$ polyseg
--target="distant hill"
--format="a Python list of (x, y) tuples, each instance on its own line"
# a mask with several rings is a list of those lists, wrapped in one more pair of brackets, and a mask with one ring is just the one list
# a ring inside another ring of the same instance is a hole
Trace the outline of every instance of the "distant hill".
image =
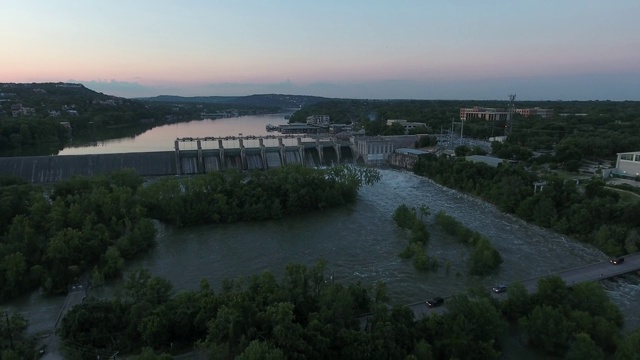
[(270, 94), (255, 95), (235, 97), (223, 96), (202, 96), (188, 97), (165, 95), (137, 99), (143, 101), (178, 103), (203, 103), (218, 104), (237, 105), (266, 107), (293, 108), (299, 108), (304, 106), (332, 100), (334, 99), (314, 96), (298, 95)]

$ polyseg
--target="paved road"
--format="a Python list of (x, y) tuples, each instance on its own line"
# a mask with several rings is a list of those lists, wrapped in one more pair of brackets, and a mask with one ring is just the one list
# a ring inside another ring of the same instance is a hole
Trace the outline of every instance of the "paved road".
[[(615, 266), (608, 261), (600, 262), (566, 270), (556, 273), (524, 280), (521, 282), (530, 293), (537, 291), (537, 283), (539, 279), (550, 276), (557, 275), (561, 277), (567, 285), (571, 285), (590, 281), (597, 281), (624, 274), (640, 270), (640, 253), (624, 256), (624, 262)], [(433, 313), (443, 314), (446, 310), (446, 297), (445, 299), (445, 305), (440, 307), (430, 308), (425, 304), (426, 300), (421, 302), (407, 305), (414, 313), (416, 320), (422, 316), (428, 316)], [(508, 295), (505, 293), (493, 294), (497, 299), (504, 299)], [(361, 323), (363, 327), (366, 322), (367, 314), (361, 318)]]
[(60, 322), (68, 310), (81, 303), (85, 299), (87, 291), (86, 286), (80, 285), (75, 285), (70, 287), (69, 292), (61, 310), (58, 318), (50, 335), (40, 341), (38, 348), (42, 348), (44, 345), (44, 354), (40, 359), (47, 360), (61, 360), (63, 357), (60, 351), (60, 339), (56, 332)]

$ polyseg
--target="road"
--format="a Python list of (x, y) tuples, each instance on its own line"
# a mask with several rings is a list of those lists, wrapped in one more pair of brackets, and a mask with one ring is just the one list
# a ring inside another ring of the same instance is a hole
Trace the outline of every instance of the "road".
[[(624, 262), (615, 266), (608, 261), (600, 262), (566, 270), (556, 273), (533, 278), (520, 281), (530, 293), (537, 291), (537, 282), (542, 278), (555, 275), (560, 276), (568, 286), (584, 282), (604, 280), (605, 279), (640, 270), (640, 253), (624, 256)], [(407, 305), (414, 313), (415, 318), (417, 319), (423, 316), (428, 316), (434, 313), (441, 314), (446, 311), (446, 301), (447, 297), (445, 297), (445, 302), (444, 306), (433, 308), (429, 308), (425, 303), (427, 299), (424, 301)], [(499, 300), (506, 298), (507, 294), (503, 293), (495, 294), (492, 295)], [(367, 315), (361, 316), (361, 324), (366, 324)]]
[(60, 349), (60, 339), (56, 332), (60, 322), (68, 310), (81, 303), (85, 298), (88, 290), (85, 285), (72, 285), (70, 288), (55, 325), (50, 335), (42, 339), (38, 345), (39, 349), (44, 349), (44, 353), (41, 359), (46, 360), (59, 360), (63, 359)]

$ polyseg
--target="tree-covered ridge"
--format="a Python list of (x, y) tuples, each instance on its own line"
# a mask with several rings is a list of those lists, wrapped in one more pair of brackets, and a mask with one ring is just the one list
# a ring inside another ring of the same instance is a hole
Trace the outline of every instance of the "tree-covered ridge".
[[(425, 359), (496, 359), (502, 356), (505, 337), (516, 336), (525, 340), (526, 351), (535, 351), (545, 356), (609, 355), (622, 359), (638, 350), (637, 331), (625, 337), (621, 334), (622, 316), (598, 283), (586, 283), (567, 287), (559, 277), (540, 279), (536, 293), (528, 294), (521, 284), (512, 285), (500, 301), (485, 289), (475, 289), (467, 294), (447, 299), (445, 312), (415, 319), (412, 309), (401, 306), (390, 307), (384, 282), (367, 289), (360, 284), (343, 285), (325, 278), (325, 263), (319, 262), (312, 267), (289, 263), (280, 279), (268, 272), (223, 282), (218, 292), (203, 278), (199, 290), (175, 292), (169, 282), (151, 275), (146, 269), (130, 274), (122, 296), (111, 300), (91, 299), (72, 309), (62, 320), (60, 333), (66, 345), (68, 359), (93, 359), (97, 355), (127, 354), (143, 352), (149, 359), (156, 353), (173, 353), (196, 348), (195, 353), (217, 359)], [(509, 325), (515, 334), (508, 334)]]
[[(515, 214), (524, 220), (558, 231), (594, 245), (609, 255), (618, 255), (640, 251), (640, 229), (638, 221), (640, 217), (640, 202), (620, 203), (618, 194), (605, 188), (603, 181), (595, 179), (583, 188), (576, 185), (574, 181), (566, 181), (557, 177), (540, 178), (519, 165), (505, 165), (494, 168), (482, 163), (475, 163), (463, 160), (427, 155), (420, 158), (414, 168), (416, 174), (428, 177), (445, 186), (475, 195), (499, 207), (502, 211)], [(534, 183), (543, 179), (547, 183), (542, 190), (534, 193)]]
[(119, 274), (123, 267), (124, 259), (129, 259), (153, 245), (156, 231), (137, 199), (136, 193), (143, 180), (133, 172), (124, 171), (105, 176), (98, 176), (93, 178), (77, 177), (57, 183), (51, 189), (24, 184), (8, 182), (0, 187), (0, 299), (7, 299), (41, 286), (49, 293), (65, 292), (69, 284), (84, 273), (93, 269), (102, 276), (111, 277)]
[(309, 211), (335, 207), (355, 201), (358, 189), (363, 185), (369, 185), (379, 180), (380, 174), (374, 169), (349, 166), (341, 166), (324, 169), (314, 169), (301, 166), (287, 166), (267, 171), (255, 171), (248, 174), (241, 172), (213, 172), (202, 176), (180, 179), (163, 178), (141, 190), (141, 200), (151, 216), (162, 221), (179, 226), (187, 226), (199, 224), (274, 219)]
[[(71, 134), (75, 143), (88, 143), (101, 139), (114, 138), (139, 134), (155, 126), (169, 122), (188, 121), (201, 118), (201, 113), (223, 111), (233, 107), (235, 113), (242, 114), (271, 113), (278, 111), (279, 107), (261, 104), (227, 103), (200, 103), (156, 102), (122, 98), (96, 92), (79, 84), (57, 83), (5, 84), (0, 83), (0, 99), (7, 100), (0, 102), (0, 156), (23, 156), (56, 154), (69, 140)], [(19, 111), (14, 118), (12, 106), (19, 106), (29, 110), (25, 112)], [(69, 123), (71, 130), (60, 123)], [(127, 129), (123, 134), (122, 129)]]

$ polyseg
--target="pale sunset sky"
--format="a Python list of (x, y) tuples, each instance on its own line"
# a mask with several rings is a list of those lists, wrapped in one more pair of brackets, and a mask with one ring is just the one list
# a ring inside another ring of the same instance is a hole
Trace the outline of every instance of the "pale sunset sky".
[(124, 97), (143, 97), (163, 94), (189, 96), (237, 96), (268, 93), (293, 94), (348, 98), (401, 99), (506, 99), (508, 94), (517, 93), (519, 100), (640, 100), (640, 0), (438, 0), (239, 0), (235, 1), (201, 0), (0, 0), (0, 82), (79, 82), (93, 90)]

